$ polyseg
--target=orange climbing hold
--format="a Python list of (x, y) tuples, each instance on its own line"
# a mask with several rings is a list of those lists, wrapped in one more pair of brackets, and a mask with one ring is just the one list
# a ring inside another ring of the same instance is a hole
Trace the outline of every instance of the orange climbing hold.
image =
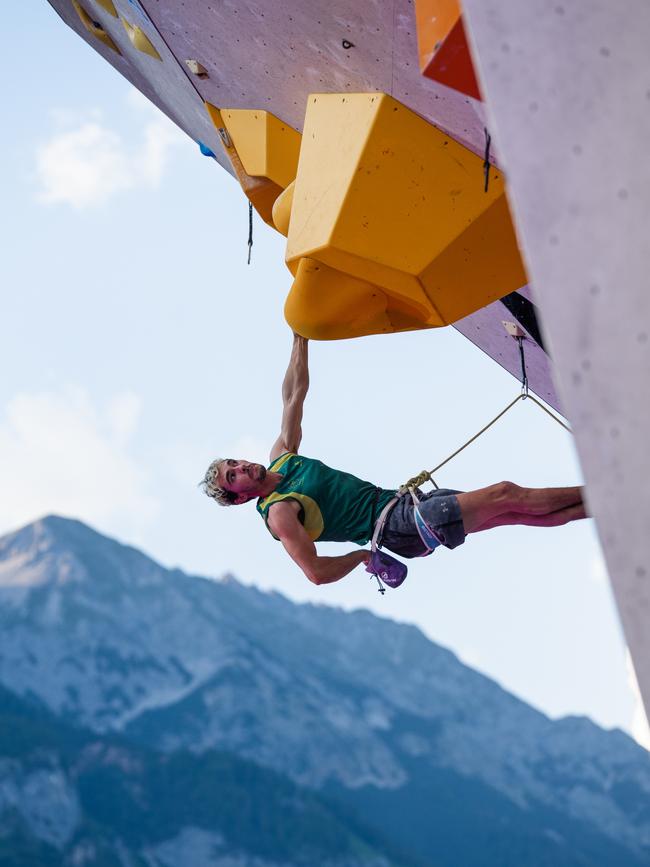
[(447, 86), (480, 100), (481, 95), (468, 43), (459, 0), (416, 0), (416, 17), (420, 66), (422, 74)]

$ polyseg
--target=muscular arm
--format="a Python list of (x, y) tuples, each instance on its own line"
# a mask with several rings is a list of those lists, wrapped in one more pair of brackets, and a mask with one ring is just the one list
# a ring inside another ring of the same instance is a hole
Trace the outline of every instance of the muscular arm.
[(302, 431), (301, 427), (304, 401), (309, 387), (308, 354), (308, 343), (307, 339), (294, 334), (293, 346), (289, 363), (282, 386), (283, 411), (280, 434), (273, 446), (270, 453), (270, 461), (287, 451), (297, 453), (302, 437)]
[(298, 519), (297, 504), (290, 502), (278, 502), (269, 509), (269, 524), (274, 534), (279, 538), (288, 554), (302, 570), (309, 580), (316, 584), (328, 584), (339, 580), (348, 574), (359, 564), (367, 562), (370, 555), (369, 551), (360, 548), (342, 556), (318, 556), (315, 545)]

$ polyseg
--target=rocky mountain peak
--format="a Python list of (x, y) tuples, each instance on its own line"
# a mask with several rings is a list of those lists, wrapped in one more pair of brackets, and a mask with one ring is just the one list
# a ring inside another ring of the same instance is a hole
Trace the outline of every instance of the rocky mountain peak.
[(24, 591), (19, 596), (37, 588), (51, 588), (82, 584), (88, 582), (118, 591), (135, 589), (158, 583), (163, 569), (141, 552), (103, 535), (80, 521), (55, 515), (49, 515), (0, 538), (0, 590)]
[(0, 588), (10, 588), (27, 590), (49, 584), (63, 584), (82, 578), (74, 557), (60, 531), (69, 524), (88, 530), (79, 522), (65, 519), (50, 515), (0, 538)]
[(18, 695), (34, 697), (59, 717), (99, 733), (113, 732), (168, 753), (229, 751), (315, 790), (333, 787), (344, 793), (365, 792), (366, 802), (388, 805), (395, 792), (419, 801), (423, 785), (438, 804), (440, 780), (474, 788), (516, 815), (515, 827), (532, 811), (542, 817), (553, 811), (553, 829), (571, 846), (561, 815), (643, 858), (650, 849), (650, 757), (622, 732), (607, 733), (586, 719), (550, 720), (430, 641), (416, 628), (381, 619), (366, 611), (346, 612), (326, 606), (296, 605), (280, 595), (243, 586), (233, 578), (216, 582), (161, 567), (144, 554), (95, 532), (78, 521), (49, 516), (0, 540), (0, 683)]

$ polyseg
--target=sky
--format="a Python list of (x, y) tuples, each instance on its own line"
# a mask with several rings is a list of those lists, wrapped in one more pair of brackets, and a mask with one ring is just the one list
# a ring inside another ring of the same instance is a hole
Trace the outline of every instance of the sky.
[[(558, 528), (503, 528), (471, 536), (461, 548), (409, 563), (409, 576), (403, 587), (382, 597), (361, 567), (336, 585), (312, 586), (264, 528), (252, 505), (224, 510), (203, 496), (196, 485), (215, 456), (235, 456), (264, 462), (280, 428), (281, 387), (292, 339), (281, 310), (292, 279), (284, 264), (284, 239), (255, 218), (252, 263), (247, 265), (248, 204), (235, 181), (59, 20), (46, 1), (9, 7), (4, 20), (12, 35), (2, 54), (4, 134), (0, 140), (3, 204), (0, 214), (2, 311), (0, 410), (0, 534), (51, 513), (78, 518), (102, 532), (140, 548), (166, 566), (217, 579), (226, 574), (297, 601), (369, 609), (381, 616), (418, 625), (426, 635), (549, 716), (586, 715), (607, 728), (621, 727), (649, 747), (650, 740), (594, 526), (590, 520)], [(518, 394), (518, 383), (452, 328), (310, 344), (311, 385), (303, 423), (302, 452), (386, 487), (395, 487), (420, 470), (440, 462)], [(581, 475), (571, 437), (528, 401), (440, 472), (440, 485), (469, 491), (505, 479), (529, 486), (580, 485)], [(320, 553), (344, 553), (349, 547), (326, 544)]]

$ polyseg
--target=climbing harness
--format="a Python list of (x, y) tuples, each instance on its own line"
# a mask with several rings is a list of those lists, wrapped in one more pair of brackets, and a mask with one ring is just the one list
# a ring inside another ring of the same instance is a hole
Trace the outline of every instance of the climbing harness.
[(422, 542), (425, 550), (420, 556), (427, 556), (443, 543), (422, 514), (415, 486), (409, 486), (408, 482), (400, 488), (395, 496), (386, 504), (376, 522), (371, 543), (371, 556), (366, 568), (377, 580), (379, 592), (383, 595), (386, 590), (382, 583), (392, 588), (397, 588), (402, 584), (407, 575), (407, 566), (379, 549), (379, 540), (387, 515), (397, 503), (401, 497), (408, 493), (411, 497), (413, 502), (415, 527)]
[(420, 556), (427, 556), (435, 550), (442, 542), (436, 533), (423, 516), (419, 507), (419, 501), (415, 493), (415, 489), (411, 488), (410, 492), (414, 505), (414, 519), (416, 528), (422, 542), (425, 547), (425, 552)]
[[(511, 323), (503, 323), (504, 327), (518, 343), (521, 363), (521, 391), (508, 405), (466, 442), (431, 470), (424, 470), (410, 479), (399, 488), (395, 496), (386, 504), (376, 521), (371, 543), (371, 557), (366, 569), (376, 577), (381, 594), (385, 592), (382, 582), (391, 587), (397, 587), (405, 580), (407, 567), (399, 561), (379, 550), (379, 540), (388, 514), (402, 496), (409, 493), (413, 501), (415, 526), (426, 550), (421, 556), (427, 556), (442, 543), (438, 536), (423, 516), (419, 507), (420, 503), (416, 492), (423, 483), (431, 482), (436, 490), (440, 490), (433, 475), (480, 437), (516, 405), (522, 400), (529, 400), (540, 408), (570, 434), (572, 430), (563, 421), (529, 393), (528, 380), (523, 342), (526, 338), (523, 330)], [(388, 558), (392, 563), (403, 567), (403, 574), (392, 565), (392, 571), (385, 563), (383, 558)], [(396, 574), (400, 578), (396, 584)]]

